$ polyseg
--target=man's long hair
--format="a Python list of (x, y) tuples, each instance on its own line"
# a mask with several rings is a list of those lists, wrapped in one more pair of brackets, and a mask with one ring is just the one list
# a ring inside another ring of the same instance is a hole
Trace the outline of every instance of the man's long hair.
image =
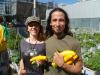
[(59, 7), (55, 8), (49, 13), (49, 15), (47, 20), (46, 33), (45, 31), (46, 38), (51, 37), (54, 33), (52, 30), (52, 28), (50, 24), (51, 20), (51, 16), (53, 12), (58, 11), (62, 12), (63, 13), (64, 13), (65, 18), (64, 16), (65, 20), (65, 24), (64, 35), (68, 35), (73, 36), (73, 35), (69, 29), (69, 18), (67, 13), (61, 8), (57, 8)]

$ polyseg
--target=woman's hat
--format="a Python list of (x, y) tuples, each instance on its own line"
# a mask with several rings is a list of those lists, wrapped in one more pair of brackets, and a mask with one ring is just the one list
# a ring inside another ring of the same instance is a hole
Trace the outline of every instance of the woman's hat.
[(28, 25), (28, 23), (33, 22), (40, 22), (40, 18), (35, 16), (31, 16), (27, 18), (25, 24), (26, 25)]

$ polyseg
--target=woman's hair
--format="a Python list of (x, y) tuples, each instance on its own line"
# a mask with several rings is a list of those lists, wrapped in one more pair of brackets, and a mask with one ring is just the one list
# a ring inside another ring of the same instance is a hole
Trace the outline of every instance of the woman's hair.
[[(33, 21), (35, 22), (31, 22), (27, 25), (26, 29), (28, 29), (28, 25), (32, 24), (33, 25), (39, 27), (39, 32), (38, 33), (37, 40), (42, 41), (44, 41), (45, 40), (44, 33), (42, 25), (38, 22)], [(29, 37), (29, 33), (28, 31), (28, 35)]]
[(71, 35), (73, 35), (69, 29), (69, 18), (67, 13), (61, 8), (56, 7), (58, 8), (54, 8), (49, 14), (47, 21), (46, 31), (45, 34), (46, 38), (50, 37), (54, 34), (52, 30), (52, 28), (50, 24), (52, 15), (53, 12), (58, 11), (63, 13), (64, 15), (65, 21), (65, 25), (64, 34), (67, 35), (73, 36)]

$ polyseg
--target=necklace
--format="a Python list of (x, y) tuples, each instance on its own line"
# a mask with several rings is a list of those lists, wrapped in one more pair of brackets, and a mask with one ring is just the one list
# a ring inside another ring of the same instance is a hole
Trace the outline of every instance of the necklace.
[(30, 52), (30, 56), (37, 55), (37, 49), (35, 48), (37, 43), (37, 39), (36, 42), (33, 44), (32, 45), (30, 38), (29, 40), (29, 44)]

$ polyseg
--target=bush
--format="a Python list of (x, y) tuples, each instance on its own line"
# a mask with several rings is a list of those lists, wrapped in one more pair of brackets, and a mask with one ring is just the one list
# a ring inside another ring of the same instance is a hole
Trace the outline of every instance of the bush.
[(11, 62), (14, 62), (18, 64), (20, 57), (20, 53), (19, 49), (20, 41), (22, 38), (23, 37), (16, 33), (16, 32), (15, 28), (10, 28), (9, 30), (8, 28), (9, 35), (7, 44), (7, 48), (11, 51), (8, 52), (10, 52), (9, 57)]
[[(96, 50), (96, 52), (95, 53), (91, 52), (87, 52), (84, 56), (84, 65), (88, 68), (92, 70), (99, 71), (100, 71), (100, 56), (99, 58), (100, 54), (100, 50)], [(87, 58), (89, 59), (86, 59)]]
[(18, 64), (19, 64), (20, 56), (20, 51), (16, 50), (11, 50), (11, 52), (9, 56), (10, 61), (15, 63)]

